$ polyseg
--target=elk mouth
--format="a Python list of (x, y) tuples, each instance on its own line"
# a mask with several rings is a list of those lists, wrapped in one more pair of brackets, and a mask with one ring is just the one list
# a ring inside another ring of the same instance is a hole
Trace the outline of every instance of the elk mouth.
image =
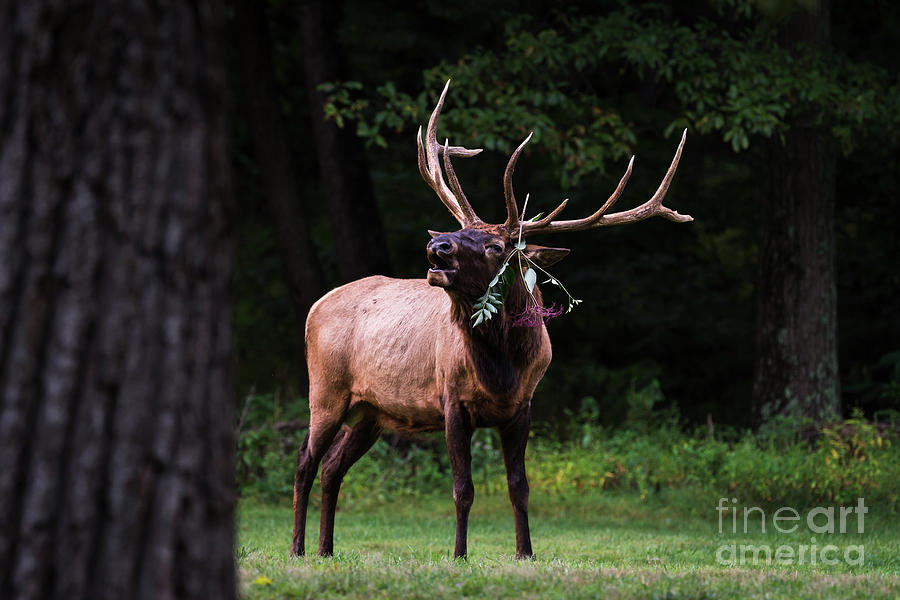
[(428, 259), (432, 266), (428, 271), (427, 276), (427, 280), (430, 285), (438, 287), (447, 288), (453, 284), (457, 270), (447, 259), (434, 252), (428, 252)]

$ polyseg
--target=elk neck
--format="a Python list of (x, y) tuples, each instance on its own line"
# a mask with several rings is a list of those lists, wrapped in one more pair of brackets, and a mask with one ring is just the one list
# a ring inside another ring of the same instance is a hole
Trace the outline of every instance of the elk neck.
[[(476, 327), (472, 326), (471, 314), (474, 300), (451, 295), (453, 321), (462, 333), (467, 353), (475, 369), (476, 376), (483, 389), (493, 395), (508, 395), (517, 389), (524, 373), (528, 371), (540, 352), (543, 338), (543, 326), (513, 326), (514, 317), (524, 311), (529, 297), (521, 280), (517, 280), (508, 294), (498, 315)], [(534, 298), (542, 305), (541, 291), (534, 287)]]

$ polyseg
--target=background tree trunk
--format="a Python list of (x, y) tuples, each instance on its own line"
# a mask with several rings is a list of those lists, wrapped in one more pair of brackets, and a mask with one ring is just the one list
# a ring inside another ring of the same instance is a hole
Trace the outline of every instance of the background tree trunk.
[(161, 7), (137, 0), (110, 5), (86, 2), (71, 5), (36, 0), (3, 3), (0, 24), (0, 282), (0, 599), (233, 598), (233, 457), (230, 368), (231, 318), (228, 292), (232, 261), (226, 221), (227, 167), (222, 110), (223, 85), (214, 2), (176, 3)]
[[(257, 0), (236, 0), (235, 6), (234, 30), (240, 45), (239, 53), (243, 82), (242, 89), (247, 110), (252, 142), (277, 238), (286, 281), (296, 315), (297, 335), (302, 348), (305, 335), (306, 317), (312, 305), (326, 290), (325, 280), (315, 250), (307, 222), (303, 217), (305, 203), (295, 176), (286, 126), (281, 110), (272, 57), (273, 48), (265, 2)], [(305, 364), (302, 360), (298, 367), (300, 392), (306, 394), (307, 380)]]
[[(817, 423), (836, 418), (841, 414), (837, 349), (837, 308), (834, 257), (835, 154), (827, 128), (797, 120), (792, 125), (785, 144), (775, 141), (769, 144), (767, 183), (761, 206), (761, 240), (759, 258), (758, 303), (754, 384), (754, 398), (764, 420), (776, 414), (810, 418)], [(829, 41), (829, 5), (822, 1), (814, 10), (798, 9), (782, 32), (783, 43), (803, 51), (798, 45), (805, 44), (814, 51), (826, 52)]]
[(321, 0), (302, 0), (300, 14), (300, 26), (306, 87), (310, 105), (310, 112), (322, 181), (334, 233), (335, 246), (340, 278), (345, 282), (373, 274), (390, 274), (390, 265), (382, 222), (375, 200), (362, 142), (352, 131), (325, 120), (322, 109), (326, 95), (316, 89), (320, 83), (342, 79), (341, 50), (335, 37), (340, 2)]

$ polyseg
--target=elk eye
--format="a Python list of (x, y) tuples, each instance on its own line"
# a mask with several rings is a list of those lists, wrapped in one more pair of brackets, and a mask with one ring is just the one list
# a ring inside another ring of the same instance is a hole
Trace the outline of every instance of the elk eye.
[(500, 245), (496, 244), (489, 244), (486, 248), (489, 252), (498, 254), (502, 252), (504, 250), (503, 249)]

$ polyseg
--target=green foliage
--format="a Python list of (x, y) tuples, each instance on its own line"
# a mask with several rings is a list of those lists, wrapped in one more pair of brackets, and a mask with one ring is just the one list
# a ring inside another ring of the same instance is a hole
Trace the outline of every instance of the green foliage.
[(760, 437), (747, 433), (732, 442), (698, 433), (690, 435), (665, 422), (648, 430), (639, 428), (600, 432), (592, 437), (589, 444), (572, 447), (561, 445), (549, 451), (541, 443), (540, 459), (530, 462), (529, 471), (533, 486), (569, 493), (589, 488), (637, 490), (644, 499), (655, 490), (684, 488), (691, 489), (706, 496), (718, 494), (738, 497), (743, 501), (762, 505), (785, 504), (800, 506), (834, 503), (851, 504), (858, 496), (900, 510), (900, 451), (897, 430), (889, 430), (859, 418), (854, 418), (817, 432), (815, 441), (801, 440), (795, 429), (780, 435)]
[(390, 446), (386, 440), (380, 439), (373, 447), (351, 470), (351, 474), (346, 477), (341, 489), (340, 498), (348, 502), (384, 502), (398, 496), (418, 496), (431, 490), (444, 488), (447, 484), (450, 471), (449, 462), (442, 438), (433, 436), (426, 438), (430, 443), (419, 445), (411, 445), (401, 452)]
[[(514, 248), (505, 259), (495, 277), (489, 282), (487, 291), (474, 302), (471, 319), (475, 327), (490, 319), (502, 309), (503, 303), (516, 279), (517, 272), (523, 282), (529, 297), (528, 304), (539, 319), (543, 314), (539, 309), (539, 304), (533, 293), (537, 280), (537, 270), (543, 272), (548, 278), (545, 282), (560, 288), (567, 295), (567, 306), (565, 312), (568, 313), (583, 300), (575, 299), (560, 281), (530, 259), (526, 253), (526, 241), (522, 239), (520, 230), (519, 238)], [(514, 259), (516, 265), (512, 268), (508, 268)], [(538, 220), (542, 215), (538, 214), (532, 221)], [(527, 197), (524, 205), (527, 207)]]
[[(671, 9), (657, 4), (627, 5), (604, 16), (583, 15), (573, 11), (557, 13), (550, 27), (535, 28), (527, 17), (508, 33), (504, 50), (470, 52), (454, 64), (442, 63), (424, 71), (425, 90), (439, 90), (449, 74), (456, 90), (444, 120), (458, 142), (480, 145), (489, 150), (509, 150), (512, 139), (534, 130), (534, 144), (550, 153), (564, 188), (630, 154), (636, 140), (635, 127), (600, 83), (610, 72), (652, 80), (674, 95), (681, 113), (664, 125), (667, 136), (687, 126), (703, 133), (718, 132), (736, 153), (749, 148), (752, 137), (783, 139), (792, 122), (825, 125), (847, 154), (872, 132), (897, 131), (897, 106), (900, 101), (900, 79), (895, 72), (824, 49), (785, 47), (776, 43), (777, 20), (755, 11), (750, 3), (738, 2), (736, 10), (746, 18), (736, 30), (723, 28), (721, 22), (701, 14), (682, 24)], [(377, 87), (377, 97), (362, 101), (350, 92), (362, 92), (359, 82), (329, 83), (325, 114), (340, 125), (349, 120), (357, 121), (357, 133), (375, 144), (385, 146), (384, 129), (396, 132), (424, 122), (431, 108), (424, 91), (416, 96), (398, 91), (393, 83)]]
[(268, 501), (275, 501), (292, 496), (294, 474), (296, 467), (296, 453), (305, 436), (309, 415), (307, 402), (285, 401), (278, 393), (256, 395), (251, 393), (246, 399), (236, 427), (237, 432), (236, 482), (242, 496), (256, 498)]
[(489, 284), (486, 292), (474, 302), (471, 319), (475, 328), (483, 322), (489, 320), (502, 309), (503, 303), (515, 280), (515, 271), (508, 268), (510, 259), (517, 251), (513, 251), (506, 259), (497, 274)]
[[(583, 399), (580, 412), (566, 415), (571, 424), (564, 437), (540, 427), (529, 443), (527, 461), (531, 489), (566, 498), (590, 490), (630, 490), (644, 500), (664, 490), (682, 490), (700, 497), (736, 496), (743, 502), (762, 505), (787, 504), (799, 507), (826, 504), (851, 504), (858, 496), (894, 511), (900, 510), (900, 442), (897, 429), (865, 420), (859, 416), (807, 434), (784, 421), (758, 435), (725, 429), (716, 435), (704, 429), (688, 434), (678, 427), (677, 413), (661, 407), (663, 398), (655, 379), (647, 385), (630, 391), (626, 399), (630, 421), (626, 428), (605, 428), (597, 424), (601, 411), (593, 398)], [(342, 502), (383, 503), (402, 496), (420, 497), (451, 488), (451, 475), (442, 436), (436, 433), (398, 451), (382, 439), (348, 472), (341, 490)], [(239, 437), (237, 475), (241, 495), (275, 501), (290, 499), (297, 449), (305, 432), (294, 430), (287, 433), (274, 426), (289, 418), (304, 419), (304, 402), (295, 402), (280, 408), (276, 396), (257, 397)], [(482, 492), (502, 493), (507, 487), (497, 431), (477, 429), (472, 445), (473, 478)]]
[[(530, 87), (525, 80), (513, 84), (498, 79), (511, 74), (495, 71), (503, 58), (483, 54), (466, 56), (465, 61), (455, 66), (442, 65), (425, 72), (426, 89), (440, 89), (447, 74), (453, 73), (453, 108), (441, 117), (445, 127), (454, 132), (454, 142), (487, 149), (509, 152), (516, 137), (523, 138), (533, 131), (533, 145), (548, 150), (556, 163), (560, 182), (565, 189), (574, 185), (587, 173), (604, 170), (607, 163), (628, 157), (636, 140), (632, 129), (615, 110), (603, 106), (598, 95), (585, 92), (573, 95), (545, 80)], [(426, 91), (415, 96), (397, 91), (393, 84), (376, 88), (379, 99), (361, 102), (335, 83), (335, 92), (328, 96), (324, 113), (338, 124), (354, 119), (357, 123), (357, 132), (371, 144), (383, 145), (386, 130), (395, 134), (427, 122), (434, 101)], [(586, 108), (590, 117), (580, 119)]]
[[(632, 428), (646, 433), (650, 427), (663, 426), (668, 424), (657, 419), (661, 413), (658, 410), (664, 398), (658, 379), (654, 378), (645, 386), (636, 390), (634, 380), (626, 395), (626, 405), (628, 406), (627, 421)], [(677, 413), (674, 421), (677, 425)]]
[(272, 502), (291, 497), (293, 488), (293, 477), (296, 466), (296, 453), (302, 440), (302, 436), (292, 433), (286, 435), (270, 427), (242, 432), (239, 438), (237, 457), (236, 477), (242, 496), (256, 498)]
[(824, 463), (825, 475), (816, 486), (825, 497), (843, 502), (853, 498), (867, 496), (872, 488), (880, 488), (877, 493), (890, 493), (897, 498), (900, 487), (896, 479), (898, 474), (895, 469), (898, 452), (895, 447), (898, 443), (897, 432), (867, 421), (858, 412), (854, 417), (836, 425), (823, 428), (817, 444), (817, 455)]

